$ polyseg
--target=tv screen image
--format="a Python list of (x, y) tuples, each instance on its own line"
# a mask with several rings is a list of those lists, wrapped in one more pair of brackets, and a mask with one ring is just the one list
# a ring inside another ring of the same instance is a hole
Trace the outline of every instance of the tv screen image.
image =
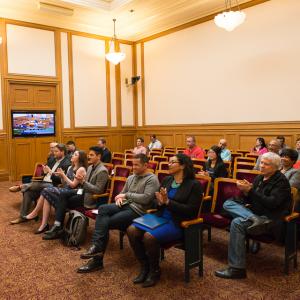
[(13, 137), (39, 136), (48, 136), (55, 135), (55, 112), (46, 111), (42, 112), (20, 112), (12, 111), (12, 129)]

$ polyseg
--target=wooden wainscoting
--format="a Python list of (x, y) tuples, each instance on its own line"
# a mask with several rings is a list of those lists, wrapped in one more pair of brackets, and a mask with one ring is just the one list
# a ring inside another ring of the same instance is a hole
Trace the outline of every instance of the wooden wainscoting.
[(4, 133), (0, 133), (0, 181), (4, 181), (9, 179), (9, 171), (10, 163), (8, 150), (7, 135)]
[(213, 145), (217, 144), (220, 138), (226, 138), (228, 142), (228, 148), (233, 150), (240, 149), (245, 149), (247, 150), (254, 146), (257, 137), (264, 137), (267, 143), (269, 140), (279, 135), (285, 136), (287, 145), (294, 147), (296, 140), (300, 135), (300, 122), (269, 122), (267, 123), (246, 123), (224, 124), (183, 125), (157, 126), (145, 126), (137, 128), (137, 136), (144, 137), (146, 145), (149, 142), (151, 134), (156, 134), (158, 139), (166, 146), (185, 146), (186, 137), (192, 135), (196, 137), (197, 143), (200, 146), (204, 148), (208, 148)]

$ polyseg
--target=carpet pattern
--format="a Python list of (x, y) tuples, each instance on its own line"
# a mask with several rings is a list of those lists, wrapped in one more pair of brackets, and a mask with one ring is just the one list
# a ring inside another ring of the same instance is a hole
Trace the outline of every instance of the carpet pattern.
[[(283, 275), (283, 248), (271, 245), (263, 245), (259, 253), (255, 255), (249, 254), (247, 258), (248, 268), (248, 278), (241, 280), (225, 280), (214, 277), (215, 270), (225, 267), (227, 262), (227, 252), (228, 232), (213, 229), (212, 236), (212, 241), (208, 243), (205, 234), (204, 239), (204, 278), (198, 278), (196, 270), (192, 270), (191, 282), (187, 285), (183, 280), (183, 252), (177, 249), (171, 249), (165, 252), (167, 258), (161, 263), (162, 275), (159, 284), (152, 288), (145, 289), (132, 284), (131, 280), (137, 273), (139, 268), (126, 238), (124, 250), (119, 250), (118, 237), (118, 231), (112, 232), (107, 252), (104, 261), (104, 269), (90, 274), (79, 274), (74, 271), (84, 262), (79, 256), (82, 251), (75, 251), (62, 245), (59, 240), (51, 241), (43, 241), (41, 236), (32, 234), (39, 224), (33, 221), (26, 224), (10, 225), (9, 221), (17, 217), (21, 199), (20, 193), (9, 193), (8, 188), (12, 184), (8, 182), (0, 182), (0, 242), (1, 254), (0, 283), (0, 299), (142, 299), (270, 299), (300, 299), (300, 272), (292, 270), (289, 276)], [(86, 243), (83, 247), (88, 247), (90, 238), (94, 227), (94, 221), (91, 221), (88, 231), (89, 235)]]

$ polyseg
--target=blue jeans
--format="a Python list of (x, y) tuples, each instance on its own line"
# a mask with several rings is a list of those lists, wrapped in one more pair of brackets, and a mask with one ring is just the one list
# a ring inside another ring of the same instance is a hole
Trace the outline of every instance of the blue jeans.
[(246, 269), (246, 258), (245, 239), (247, 232), (247, 228), (253, 223), (248, 219), (254, 215), (254, 213), (243, 205), (238, 203), (231, 199), (224, 201), (223, 207), (226, 211), (230, 213), (234, 219), (232, 220), (230, 228), (230, 237), (228, 249), (228, 258), (229, 266), (240, 269)]

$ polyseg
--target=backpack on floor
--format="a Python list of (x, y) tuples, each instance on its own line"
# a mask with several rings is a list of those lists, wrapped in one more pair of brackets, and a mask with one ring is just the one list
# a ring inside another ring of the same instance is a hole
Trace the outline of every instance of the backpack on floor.
[(86, 239), (88, 223), (88, 218), (83, 214), (82, 213), (75, 210), (70, 210), (69, 213), (69, 217), (64, 229), (63, 240), (64, 244), (67, 246), (72, 246), (77, 247), (83, 243), (84, 243), (85, 239)]

